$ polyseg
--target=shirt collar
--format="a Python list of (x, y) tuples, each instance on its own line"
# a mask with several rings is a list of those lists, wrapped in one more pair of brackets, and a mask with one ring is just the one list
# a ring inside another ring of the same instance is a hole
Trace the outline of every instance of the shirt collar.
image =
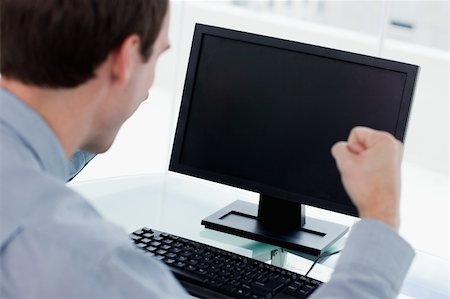
[(0, 121), (7, 125), (32, 153), (44, 171), (60, 179), (65, 180), (67, 163), (62, 147), (55, 135), (43, 118), (29, 106), (4, 88), (0, 88)]

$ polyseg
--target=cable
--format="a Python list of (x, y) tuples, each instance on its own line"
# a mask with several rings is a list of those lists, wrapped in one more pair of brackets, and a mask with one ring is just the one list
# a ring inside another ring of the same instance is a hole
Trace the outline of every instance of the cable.
[(324, 253), (318, 256), (314, 261), (312, 265), (306, 273), (305, 276), (308, 277), (308, 275), (316, 264), (317, 263), (322, 259), (326, 257), (328, 257), (339, 253), (343, 250), (339, 250), (331, 253)]

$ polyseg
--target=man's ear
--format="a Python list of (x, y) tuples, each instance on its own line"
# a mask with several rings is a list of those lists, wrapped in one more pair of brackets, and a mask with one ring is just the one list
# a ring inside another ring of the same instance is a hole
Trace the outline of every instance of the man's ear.
[(136, 64), (136, 59), (140, 54), (139, 49), (140, 43), (140, 39), (137, 34), (133, 34), (124, 39), (120, 45), (111, 53), (112, 57), (112, 61), (111, 74), (112, 78), (116, 83), (123, 84), (129, 81), (132, 71)]

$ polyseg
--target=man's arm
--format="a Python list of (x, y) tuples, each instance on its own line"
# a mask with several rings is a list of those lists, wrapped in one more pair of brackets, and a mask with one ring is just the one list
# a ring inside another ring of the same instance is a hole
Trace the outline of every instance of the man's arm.
[(400, 189), (400, 168), (402, 156), (402, 145), (393, 137), (387, 133), (373, 130), (366, 128), (359, 127), (352, 130), (347, 142), (339, 142), (333, 147), (332, 152), (340, 172), (342, 181), (347, 192), (358, 209), (361, 221), (354, 225), (346, 245), (336, 266), (330, 281), (313, 294), (313, 298), (395, 298), (398, 294), (414, 256), (414, 252), (410, 245), (399, 236), (397, 232), (400, 222), (399, 211)]
[(400, 237), (397, 233), (384, 223), (380, 221), (366, 218), (354, 225), (345, 247), (341, 255), (330, 280), (314, 293), (311, 298), (371, 298), (375, 299), (386, 298), (396, 298), (398, 294), (414, 256), (414, 251), (409, 244)]
[(67, 181), (71, 181), (85, 166), (97, 155), (84, 151), (79, 150), (74, 153), (72, 157), (69, 161), (68, 164), (68, 168)]

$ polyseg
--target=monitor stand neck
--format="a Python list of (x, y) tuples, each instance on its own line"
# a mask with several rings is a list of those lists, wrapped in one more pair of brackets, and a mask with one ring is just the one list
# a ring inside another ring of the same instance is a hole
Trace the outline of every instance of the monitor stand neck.
[(285, 200), (282, 200), (264, 195), (261, 194), (259, 202), (257, 218), (260, 224), (283, 231), (288, 230), (297, 230), (301, 228), (305, 225), (305, 205)]

